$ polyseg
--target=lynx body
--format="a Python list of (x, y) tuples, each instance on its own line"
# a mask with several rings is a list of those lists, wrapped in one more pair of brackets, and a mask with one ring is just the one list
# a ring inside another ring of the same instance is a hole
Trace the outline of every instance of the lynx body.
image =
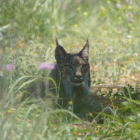
[(49, 85), (50, 91), (51, 91), (55, 94), (59, 94), (58, 105), (64, 108), (67, 108), (68, 106), (69, 101), (73, 101), (73, 112), (79, 115), (80, 116), (85, 116), (90, 112), (94, 114), (101, 111), (102, 109), (100, 105), (89, 96), (90, 84), (90, 66), (88, 61), (89, 57), (89, 46), (88, 39), (82, 50), (78, 53), (67, 53), (64, 48), (60, 45), (59, 45), (57, 39), (56, 41), (55, 57), (57, 64), (57, 65), (55, 69), (51, 71), (50, 76), (55, 82), (57, 86), (57, 90), (56, 88), (51, 80), (49, 81)]

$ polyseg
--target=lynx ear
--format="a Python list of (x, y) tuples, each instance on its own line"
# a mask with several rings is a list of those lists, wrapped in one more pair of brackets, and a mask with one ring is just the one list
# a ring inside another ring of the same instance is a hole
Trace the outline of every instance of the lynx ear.
[(66, 55), (67, 53), (64, 48), (60, 45), (59, 44), (57, 38), (55, 39), (56, 43), (55, 56), (56, 61), (58, 62), (62, 60)]
[(80, 56), (84, 59), (88, 61), (89, 57), (89, 47), (88, 38), (87, 41), (83, 48), (79, 53)]

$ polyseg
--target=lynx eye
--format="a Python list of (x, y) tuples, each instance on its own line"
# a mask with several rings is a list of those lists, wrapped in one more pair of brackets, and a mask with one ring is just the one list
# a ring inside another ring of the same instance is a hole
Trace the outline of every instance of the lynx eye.
[(89, 65), (85, 64), (81, 66), (83, 67), (82, 68), (84, 69), (88, 67), (88, 66)]
[(73, 69), (72, 65), (65, 65), (65, 68), (68, 69), (72, 70)]

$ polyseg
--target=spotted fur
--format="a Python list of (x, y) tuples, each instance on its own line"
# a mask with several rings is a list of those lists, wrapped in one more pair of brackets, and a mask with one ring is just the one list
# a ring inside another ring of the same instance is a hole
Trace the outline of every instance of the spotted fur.
[(55, 82), (57, 86), (57, 90), (51, 79), (49, 82), (50, 91), (51, 91), (55, 94), (59, 95), (58, 103), (60, 107), (67, 108), (69, 105), (69, 101), (73, 100), (73, 112), (80, 115), (85, 116), (90, 112), (94, 114), (102, 110), (101, 106), (95, 101), (94, 100), (90, 98), (89, 94), (90, 86), (90, 66), (88, 61), (89, 57), (89, 45), (88, 40), (81, 51), (77, 53), (67, 53), (64, 48), (60, 45), (59, 44), (57, 40), (56, 41), (55, 57), (57, 65), (55, 69), (51, 71), (50, 76)]

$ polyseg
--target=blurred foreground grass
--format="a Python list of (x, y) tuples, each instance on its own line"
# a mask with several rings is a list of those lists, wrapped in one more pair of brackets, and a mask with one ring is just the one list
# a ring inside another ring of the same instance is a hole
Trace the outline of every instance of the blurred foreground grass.
[[(121, 105), (122, 111), (118, 116), (117, 112), (118, 108), (114, 107), (114, 113), (115, 117), (111, 120), (107, 118), (104, 125), (98, 125), (94, 122), (93, 126), (87, 122), (84, 122), (79, 119), (69, 111), (61, 110), (54, 110), (48, 105), (48, 101), (42, 99), (30, 100), (22, 102), (18, 101), (17, 93), (20, 89), (34, 80), (42, 78), (42, 73), (46, 78), (50, 70), (42, 71), (38, 69), (39, 64), (43, 62), (48, 62), (55, 63), (54, 56), (54, 52), (55, 46), (54, 37), (57, 36), (60, 42), (69, 52), (76, 52), (82, 48), (88, 36), (89, 36), (90, 48), (90, 61), (91, 69), (92, 85), (105, 84), (117, 84), (126, 85), (127, 83), (131, 84), (135, 87), (139, 87), (140, 71), (140, 33), (140, 2), (137, 0), (125, 0), (127, 1), (113, 0), (102, 1), (94, 0), (89, 1), (77, 0), (37, 0), (33, 1), (23, 0), (15, 1), (17, 0), (4, 0), (0, 2), (0, 61), (0, 95), (1, 99), (0, 116), (0, 136), (3, 140), (12, 139), (12, 140), (19, 139), (39, 139), (43, 140), (48, 139), (54, 140), (59, 139), (83, 139), (87, 140), (94, 139), (138, 139), (140, 136), (139, 127), (139, 108), (140, 102), (129, 99)], [(123, 116), (124, 111), (129, 116)]]

